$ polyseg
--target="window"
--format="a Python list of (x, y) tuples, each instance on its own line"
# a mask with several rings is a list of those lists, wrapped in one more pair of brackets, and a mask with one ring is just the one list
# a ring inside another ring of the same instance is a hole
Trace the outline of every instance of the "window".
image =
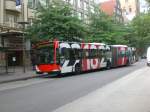
[(84, 10), (88, 11), (86, 10), (88, 10), (88, 6), (87, 2), (84, 2)]
[(18, 16), (7, 14), (6, 15), (6, 22), (12, 23), (16, 23), (18, 20)]
[(91, 49), (90, 52), (90, 58), (94, 58), (98, 57), (98, 53), (97, 49)]
[(132, 12), (132, 8), (130, 6), (129, 8), (129, 12)]
[(92, 5), (90, 9), (93, 14), (94, 12), (94, 7)]
[(124, 6), (122, 10), (124, 14), (125, 11), (126, 13), (126, 8)]
[(78, 14), (79, 19), (82, 19), (82, 13), (80, 11)]
[(82, 4), (81, 0), (78, 0), (78, 8), (81, 8), (81, 2)]
[(60, 52), (61, 56), (61, 58), (68, 59), (69, 59), (69, 49), (67, 48), (62, 48)]
[(119, 57), (124, 57), (126, 53), (125, 51), (120, 51), (119, 53)]
[(28, 2), (28, 7), (31, 8), (32, 6), (32, 1), (30, 0)]
[(28, 0), (28, 7), (31, 8), (35, 8), (36, 4), (36, 0)]
[(2, 47), (2, 38), (0, 36), (0, 47)]
[(45, 63), (43, 64), (50, 63), (54, 63), (54, 53), (53, 46), (48, 46), (44, 47), (37, 49), (36, 59), (38, 64), (40, 64)]
[(85, 22), (86, 20), (87, 22), (88, 16), (89, 15), (84, 15)]
[(90, 57), (89, 54), (90, 54), (88, 49), (83, 49), (82, 54), (83, 58), (89, 58)]
[(104, 55), (105, 51), (103, 49), (99, 49), (99, 56), (100, 58), (104, 57)]
[(9, 22), (9, 15), (6, 14), (6, 22)]
[(72, 6), (74, 4), (74, 0), (69, 0), (69, 2)]
[(0, 66), (6, 66), (5, 55), (5, 53), (1, 51), (0, 52)]
[(80, 49), (74, 49), (74, 53), (75, 59), (79, 59), (83, 56), (81, 54), (82, 50)]
[(28, 22), (30, 23), (31, 26), (33, 23), (33, 18), (28, 18)]

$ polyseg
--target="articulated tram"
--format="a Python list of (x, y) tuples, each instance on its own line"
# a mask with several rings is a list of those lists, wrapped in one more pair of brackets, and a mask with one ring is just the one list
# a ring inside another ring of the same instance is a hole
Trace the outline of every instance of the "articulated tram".
[(82, 72), (99, 69), (104, 68), (108, 68), (121, 66), (128, 65), (134, 63), (134, 52), (133, 48), (131, 48), (125, 45), (107, 45), (103, 43), (88, 43), (68, 42), (64, 42), (58, 41), (54, 40), (56, 41), (45, 41), (38, 43), (34, 46), (36, 57), (36, 72), (41, 74), (43, 73), (47, 73), (50, 75), (57, 75), (72, 72), (78, 74)]

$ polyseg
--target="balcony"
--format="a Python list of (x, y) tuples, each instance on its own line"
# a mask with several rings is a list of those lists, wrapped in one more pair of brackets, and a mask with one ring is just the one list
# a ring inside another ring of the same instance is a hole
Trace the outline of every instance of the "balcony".
[(14, 0), (5, 0), (5, 9), (8, 10), (17, 12), (21, 12), (21, 9), (16, 9), (16, 1)]
[(5, 22), (4, 25), (6, 27), (17, 29), (21, 28), (19, 27), (21, 26), (17, 23), (9, 22)]

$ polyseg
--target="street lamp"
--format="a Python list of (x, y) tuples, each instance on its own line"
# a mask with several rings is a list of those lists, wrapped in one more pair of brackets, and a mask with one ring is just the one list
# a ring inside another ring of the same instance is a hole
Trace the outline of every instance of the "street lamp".
[(29, 22), (21, 21), (23, 22), (18, 22), (18, 24), (21, 24), (23, 28), (22, 42), (22, 46), (23, 54), (23, 72), (25, 73), (26, 72), (25, 63), (25, 58), (26, 54), (25, 49), (25, 39), (24, 35), (25, 25), (28, 24), (29, 24)]

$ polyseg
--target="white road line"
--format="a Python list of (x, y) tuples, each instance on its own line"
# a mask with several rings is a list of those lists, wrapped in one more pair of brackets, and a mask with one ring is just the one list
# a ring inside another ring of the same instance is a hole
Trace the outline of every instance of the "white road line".
[(13, 89), (24, 87), (29, 86), (36, 84), (47, 82), (55, 79), (28, 79), (30, 80), (20, 81), (12, 82), (4, 84), (0, 84), (0, 91), (3, 91)]

